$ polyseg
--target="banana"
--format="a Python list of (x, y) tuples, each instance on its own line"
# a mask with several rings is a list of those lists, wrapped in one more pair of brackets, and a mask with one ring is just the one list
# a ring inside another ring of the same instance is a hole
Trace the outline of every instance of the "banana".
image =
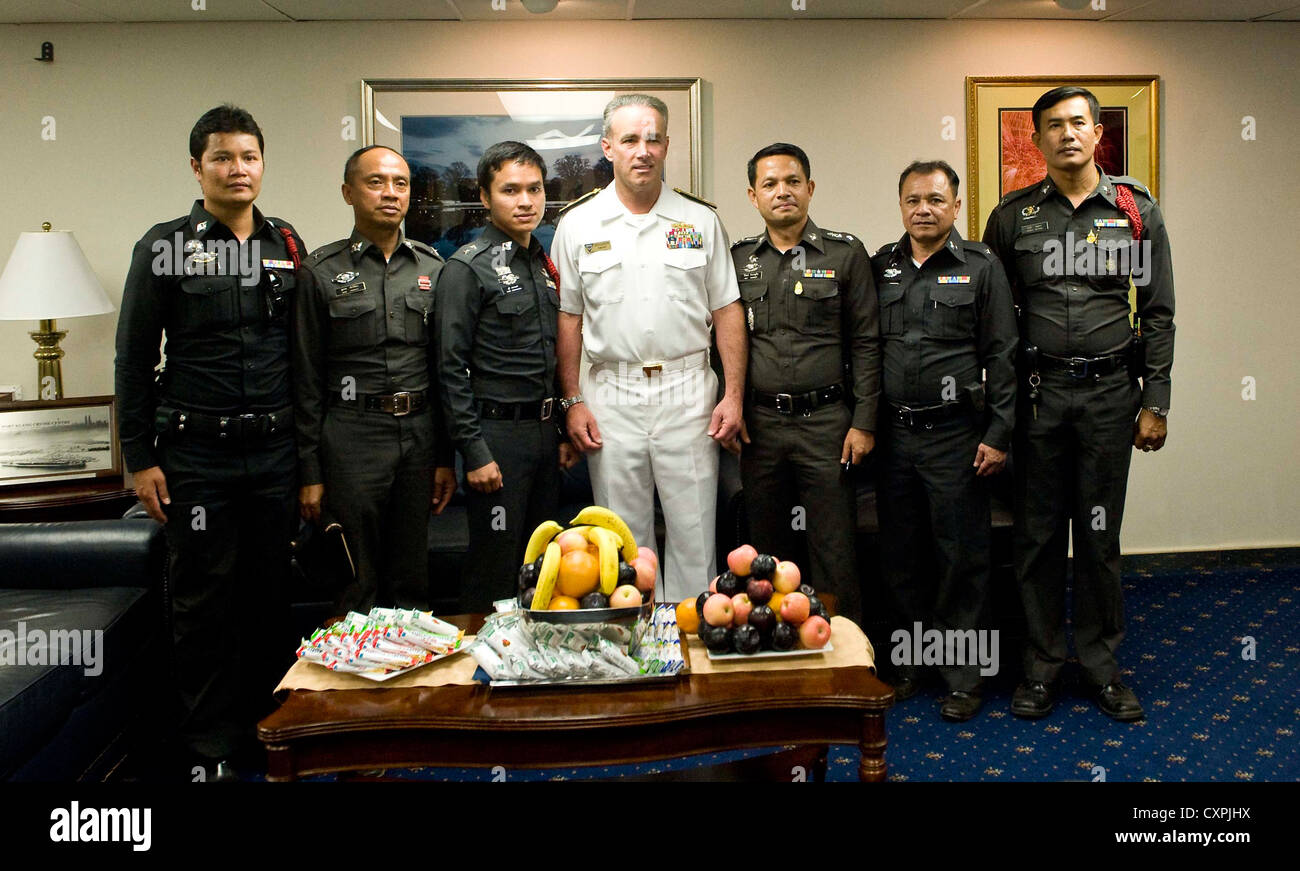
[(571, 525), (588, 524), (604, 528), (615, 534), (620, 539), (621, 547), (621, 553), (625, 562), (630, 562), (637, 557), (638, 549), (635, 539), (628, 526), (616, 513), (609, 509), (601, 506), (587, 506), (571, 521)]
[(536, 590), (531, 606), (531, 610), (546, 610), (552, 597), (559, 569), (561, 553), (559, 545), (553, 541), (547, 544), (537, 583)]
[(564, 528), (557, 522), (549, 520), (537, 526), (531, 535), (525, 551), (524, 564), (531, 563), (544, 553), (546, 547)]
[(600, 592), (607, 596), (613, 593), (618, 584), (619, 568), (619, 539), (614, 533), (602, 527), (593, 527), (588, 536), (598, 545), (600, 572)]
[(584, 525), (580, 526), (571, 526), (564, 531), (569, 532), (576, 532), (580, 534), (590, 542), (595, 543), (590, 536), (590, 531), (594, 528), (589, 525)]

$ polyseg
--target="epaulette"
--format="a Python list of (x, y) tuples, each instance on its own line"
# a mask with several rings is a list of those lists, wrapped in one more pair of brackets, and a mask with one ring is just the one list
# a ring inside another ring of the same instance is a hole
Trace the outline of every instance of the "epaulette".
[(310, 265), (315, 265), (322, 260), (339, 252), (346, 248), (348, 244), (349, 239), (342, 239), (325, 245), (318, 248), (309, 254), (307, 260)]
[(878, 249), (876, 251), (874, 256), (879, 256), (883, 254), (891, 254), (898, 246), (898, 241), (892, 241), (883, 245)]
[(590, 191), (565, 205), (561, 208), (557, 214), (557, 219), (571, 209), (585, 202), (596, 195), (601, 191), (601, 187), (595, 187)]
[(760, 240), (761, 235), (754, 235), (734, 241), (730, 247), (733, 250), (743, 245), (748, 244), (755, 243)]
[(469, 265), (481, 253), (490, 250), (490, 246), (480, 239), (473, 242), (468, 243), (457, 250), (450, 259), (458, 261)]
[(989, 247), (980, 241), (967, 239), (961, 240), (963, 246), (966, 250), (981, 253), (990, 259), (997, 259)]
[(680, 188), (672, 188), (675, 192), (689, 200), (699, 203), (712, 209), (716, 210), (717, 206), (713, 203), (706, 200)]
[(1025, 195), (1036, 190), (1042, 182), (1039, 182), (1006, 194), (999, 202), (998, 207), (1003, 207)]
[(413, 240), (409, 238), (403, 241), (411, 249), (435, 258), (438, 262), (444, 262), (442, 256), (431, 246), (418, 240)]
[(829, 230), (822, 228), (820, 231), (823, 237), (851, 244), (855, 242), (862, 244), (860, 239), (852, 234), (838, 231)]
[(1154, 202), (1155, 198), (1148, 188), (1141, 182), (1134, 178), (1127, 176), (1114, 176), (1109, 179), (1114, 184), (1123, 184), (1141, 193)]

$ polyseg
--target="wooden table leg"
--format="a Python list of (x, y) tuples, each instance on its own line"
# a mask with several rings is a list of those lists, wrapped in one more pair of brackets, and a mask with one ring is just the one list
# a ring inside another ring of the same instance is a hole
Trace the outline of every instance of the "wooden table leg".
[(293, 760), (293, 750), (291, 745), (266, 745), (267, 761), (267, 780), (271, 782), (297, 781), (297, 772)]
[(885, 759), (886, 740), (884, 716), (880, 713), (870, 713), (863, 716), (862, 730), (859, 745), (861, 759), (858, 771), (860, 782), (885, 782), (887, 774), (887, 765)]
[(813, 775), (814, 782), (822, 783), (826, 782), (827, 776), (829, 745), (820, 747), (814, 766)]

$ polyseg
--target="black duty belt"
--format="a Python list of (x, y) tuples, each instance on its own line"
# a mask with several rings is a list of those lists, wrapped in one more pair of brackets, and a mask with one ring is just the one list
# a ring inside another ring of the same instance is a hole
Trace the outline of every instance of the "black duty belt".
[(424, 410), (427, 404), (426, 394), (422, 391), (403, 391), (398, 393), (383, 395), (367, 395), (363, 397), (363, 405), (365, 410), (401, 416)]
[(918, 408), (889, 402), (888, 406), (893, 419), (912, 429), (924, 428), (928, 429), (940, 422), (971, 413), (972, 409), (966, 402), (955, 401), (936, 405)]
[(183, 436), (231, 441), (248, 441), (268, 438), (275, 435), (292, 431), (293, 424), (292, 409), (288, 407), (267, 413), (253, 413), (237, 415), (214, 415), (163, 406), (157, 409), (157, 419), (167, 433)]
[(758, 391), (751, 391), (752, 404), (774, 409), (779, 413), (788, 415), (795, 414), (809, 415), (816, 408), (842, 400), (844, 396), (843, 384), (836, 384), (806, 392), (794, 394), (784, 393), (771, 394)]
[(480, 418), (494, 420), (510, 420), (514, 421), (529, 420), (547, 421), (553, 416), (554, 400), (549, 397), (539, 401), (517, 403), (501, 402), (490, 400), (478, 400), (476, 404)]
[(1104, 376), (1128, 367), (1128, 354), (1124, 353), (1093, 357), (1081, 357), (1063, 358), (1039, 352), (1039, 365), (1042, 370), (1065, 372), (1073, 378), (1080, 379), (1096, 376)]

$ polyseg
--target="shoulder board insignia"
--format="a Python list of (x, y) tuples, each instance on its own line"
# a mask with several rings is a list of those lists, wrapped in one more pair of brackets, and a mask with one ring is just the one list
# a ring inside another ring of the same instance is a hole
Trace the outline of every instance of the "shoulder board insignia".
[(431, 246), (418, 240), (414, 240), (406, 239), (407, 246), (413, 250), (434, 258), (443, 263), (443, 257)]
[(882, 245), (876, 252), (876, 256), (884, 254), (890, 254), (896, 249), (898, 244), (896, 240)]
[(1148, 188), (1141, 182), (1131, 177), (1125, 176), (1111, 177), (1112, 184), (1120, 184), (1128, 186), (1135, 190), (1140, 192), (1145, 195), (1148, 199), (1155, 199)]
[(474, 241), (463, 246), (452, 255), (451, 259), (459, 261), (468, 265), (473, 261), (478, 254), (490, 250), (488, 246), (480, 241)]
[(842, 241), (852, 242), (856, 241), (854, 235), (837, 231), (822, 229), (822, 233), (824, 237), (830, 238)]
[(990, 248), (981, 242), (974, 240), (962, 239), (962, 247), (967, 250), (983, 254), (988, 257), (992, 258), (994, 256)]
[(1004, 206), (1025, 195), (1038, 189), (1040, 184), (1036, 183), (1006, 194), (999, 203), (999, 207)]
[(576, 206), (582, 204), (600, 192), (601, 187), (595, 187), (590, 191), (583, 195), (573, 200), (561, 208), (557, 214), (557, 218)]
[(322, 246), (311, 253), (308, 257), (308, 261), (314, 265), (324, 259), (344, 249), (348, 244), (346, 239), (341, 240)]
[(679, 188), (673, 188), (674, 191), (685, 198), (716, 210), (717, 206), (713, 203), (706, 200), (692, 193)]
[(756, 243), (762, 237), (759, 235), (755, 235), (753, 236), (745, 237), (732, 243), (731, 248), (734, 249), (742, 245)]

